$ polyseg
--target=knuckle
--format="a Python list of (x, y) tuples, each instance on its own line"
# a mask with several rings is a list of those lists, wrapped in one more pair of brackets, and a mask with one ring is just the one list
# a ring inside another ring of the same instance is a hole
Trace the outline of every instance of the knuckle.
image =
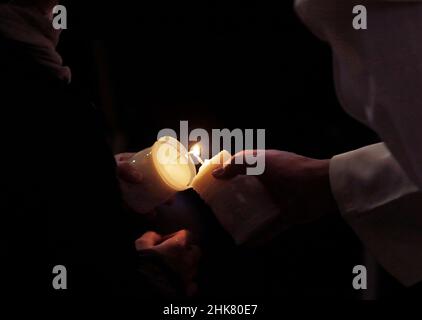
[(143, 238), (152, 238), (157, 236), (158, 234), (155, 232), (153, 231), (149, 231), (145, 233), (142, 237)]
[(141, 250), (147, 248), (147, 244), (145, 240), (141, 238), (135, 241), (135, 245), (137, 250)]
[(181, 230), (179, 233), (180, 236), (178, 240), (179, 240), (178, 243), (182, 246), (184, 247), (188, 245), (190, 240), (191, 234), (188, 230), (184, 229), (185, 230)]
[(148, 231), (135, 241), (135, 244), (138, 249), (143, 249), (153, 247), (153, 245), (158, 238), (159, 236), (156, 232), (150, 231)]

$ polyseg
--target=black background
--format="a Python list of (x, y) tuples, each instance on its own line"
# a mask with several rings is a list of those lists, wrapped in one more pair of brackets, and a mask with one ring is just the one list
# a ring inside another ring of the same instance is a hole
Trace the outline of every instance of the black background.
[[(60, 48), (66, 63), (73, 68), (73, 78), (103, 111), (108, 125), (110, 141), (115, 152), (139, 150), (154, 143), (159, 129), (172, 128), (178, 132), (179, 120), (189, 120), (190, 128), (247, 128), (266, 128), (267, 148), (291, 151), (311, 157), (324, 158), (378, 141), (376, 135), (346, 115), (337, 101), (333, 84), (330, 48), (311, 34), (295, 15), (292, 1), (157, 1), (137, 3), (131, 2), (81, 1), (65, 2), (69, 15), (68, 30), (64, 31)], [(279, 238), (272, 246), (253, 252), (221, 247), (218, 259), (210, 262), (203, 280), (203, 295), (214, 297), (271, 297), (294, 296), (359, 298), (359, 293), (352, 289), (352, 267), (364, 263), (363, 252), (358, 240), (347, 225), (338, 217), (294, 229)], [(397, 284), (382, 274), (376, 286), (383, 296), (397, 293)]]

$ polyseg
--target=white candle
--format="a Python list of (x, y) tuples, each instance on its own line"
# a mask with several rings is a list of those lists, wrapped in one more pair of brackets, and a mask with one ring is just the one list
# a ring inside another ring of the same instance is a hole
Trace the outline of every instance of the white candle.
[(257, 177), (241, 175), (229, 180), (216, 179), (212, 174), (214, 170), (220, 167), (232, 158), (230, 153), (224, 150), (210, 160), (206, 160), (200, 169), (197, 175), (192, 182), (192, 187), (211, 208), (219, 221), (222, 225), (231, 235), (237, 244), (241, 244), (247, 242), (260, 232), (264, 228), (270, 224), (279, 214), (280, 210)]
[[(131, 163), (143, 175), (143, 182), (137, 187), (139, 191), (138, 207), (143, 212), (147, 213), (170, 198), (176, 193), (192, 187), (211, 208), (222, 225), (231, 235), (239, 245), (248, 241), (266, 226), (278, 215), (280, 210), (257, 177), (241, 175), (229, 180), (216, 179), (212, 174), (214, 170), (220, 167), (231, 159), (230, 153), (224, 150), (209, 160), (204, 161), (197, 175), (194, 163), (183, 145), (175, 139), (170, 137), (165, 137), (158, 140), (153, 146), (138, 153), (132, 158)], [(195, 156), (200, 159), (198, 150)]]
[(196, 168), (185, 147), (178, 141), (171, 137), (162, 137), (153, 146), (138, 153), (131, 159), (131, 163), (142, 175), (143, 179), (142, 183), (138, 187), (140, 196), (137, 200), (141, 211), (146, 213), (168, 200), (179, 191), (185, 190), (189, 188), (196, 174)]
[(195, 191), (203, 197), (206, 198), (210, 197), (212, 193), (216, 192), (217, 190), (225, 185), (225, 181), (216, 179), (214, 177), (212, 174), (214, 170), (220, 168), (225, 163), (231, 159), (231, 155), (228, 151), (224, 150), (209, 160), (205, 160), (200, 168), (198, 173), (192, 182), (192, 186)]

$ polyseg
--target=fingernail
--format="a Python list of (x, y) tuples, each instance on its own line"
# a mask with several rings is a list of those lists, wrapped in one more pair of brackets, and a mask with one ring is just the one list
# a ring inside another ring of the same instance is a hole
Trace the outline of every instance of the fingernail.
[(224, 168), (220, 167), (222, 168), (215, 169), (213, 172), (213, 176), (217, 177), (221, 177), (224, 173)]

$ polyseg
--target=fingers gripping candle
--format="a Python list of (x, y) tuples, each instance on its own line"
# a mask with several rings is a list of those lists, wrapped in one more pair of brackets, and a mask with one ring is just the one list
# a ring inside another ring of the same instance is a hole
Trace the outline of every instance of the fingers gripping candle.
[(137, 187), (144, 196), (138, 200), (138, 207), (143, 212), (147, 213), (170, 198), (179, 191), (185, 190), (192, 187), (211, 208), (222, 225), (231, 235), (237, 244), (241, 244), (246, 242), (258, 233), (261, 229), (269, 224), (279, 213), (279, 207), (275, 204), (258, 178), (254, 176), (238, 176), (229, 180), (217, 180), (212, 174), (214, 170), (220, 167), (231, 159), (230, 153), (224, 150), (209, 160), (202, 161), (199, 156), (201, 154), (197, 144), (191, 153), (197, 158), (202, 165), (197, 175), (195, 166), (188, 152), (180, 142), (171, 137), (162, 137), (153, 146), (138, 153), (132, 158), (131, 163), (143, 176), (143, 183)]
[(237, 244), (245, 243), (271, 222), (279, 215), (280, 209), (274, 202), (262, 183), (254, 176), (238, 176), (229, 180), (219, 180), (213, 177), (212, 172), (226, 163), (230, 161), (231, 157), (230, 153), (224, 150), (210, 160), (205, 160), (198, 173), (192, 182), (192, 187), (211, 208), (222, 225), (231, 235)]
[(139, 188), (142, 189), (140, 193), (146, 195), (138, 201), (140, 210), (146, 213), (168, 200), (179, 191), (185, 190), (189, 188), (193, 179), (196, 174), (196, 168), (185, 147), (177, 140), (171, 137), (162, 137), (153, 146), (138, 153), (131, 159), (131, 164), (143, 175), (143, 181)]

